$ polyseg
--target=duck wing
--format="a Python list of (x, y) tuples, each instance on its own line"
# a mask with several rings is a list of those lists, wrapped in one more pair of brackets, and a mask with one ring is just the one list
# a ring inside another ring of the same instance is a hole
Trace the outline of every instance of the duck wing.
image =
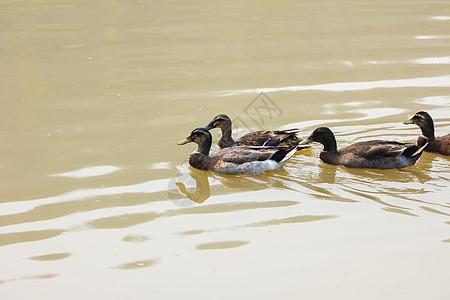
[(257, 131), (249, 133), (241, 137), (236, 145), (263, 146), (266, 142), (271, 141), (269, 145), (274, 146), (285, 146), (289, 147), (299, 145), (300, 139), (295, 135), (300, 132), (298, 129), (287, 129), (289, 130), (266, 131)]
[(268, 139), (269, 141), (269, 132), (271, 131), (256, 131), (244, 135), (237, 141), (237, 145), (262, 146)]
[(271, 147), (265, 148), (257, 148), (242, 146), (235, 146), (237, 147), (226, 148), (219, 151), (216, 155), (221, 161), (226, 162), (237, 164), (242, 164), (248, 162), (260, 161), (264, 161), (270, 158), (278, 150)]
[(407, 144), (399, 142), (394, 141), (374, 140), (375, 141), (359, 142), (351, 145), (340, 150), (341, 155), (345, 153), (352, 153), (357, 156), (365, 158), (370, 160), (385, 157), (397, 157), (401, 155), (404, 151), (410, 147), (418, 147), (414, 144)]

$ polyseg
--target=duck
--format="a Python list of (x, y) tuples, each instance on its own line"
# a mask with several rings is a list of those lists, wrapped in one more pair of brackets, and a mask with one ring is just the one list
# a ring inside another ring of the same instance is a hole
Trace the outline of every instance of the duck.
[(218, 143), (220, 148), (225, 148), (244, 145), (251, 146), (275, 146), (279, 148), (290, 149), (290, 148), (298, 145), (301, 140), (296, 134), (299, 133), (299, 129), (293, 129), (273, 131), (269, 130), (265, 131), (264, 130), (252, 132), (244, 135), (236, 142), (232, 137), (232, 123), (230, 118), (225, 114), (219, 114), (205, 127), (208, 131), (214, 128), (220, 128), (222, 132), (222, 135)]
[(208, 170), (227, 175), (242, 174), (263, 174), (267, 172), (280, 169), (285, 163), (296, 151), (296, 146), (289, 149), (284, 149), (268, 146), (237, 146), (222, 149), (215, 153), (210, 155), (210, 151), (212, 140), (211, 133), (205, 128), (197, 128), (192, 131), (188, 137), (177, 144), (182, 145), (193, 142), (198, 145), (197, 150), (192, 153), (189, 157), (189, 164), (194, 168), (202, 170)]
[(407, 144), (395, 141), (377, 140), (358, 142), (338, 150), (336, 140), (332, 131), (327, 127), (319, 127), (314, 130), (311, 135), (299, 144), (308, 144), (313, 142), (317, 142), (322, 144), (324, 148), (320, 154), (320, 158), (323, 162), (334, 165), (340, 165), (351, 168), (362, 168), (385, 169), (403, 168), (413, 165), (418, 160), (427, 144), (425, 143), (421, 146), (414, 144)]
[(423, 111), (418, 111), (412, 118), (402, 123), (407, 124), (415, 124), (421, 129), (422, 133), (419, 137), (417, 141), (418, 144), (428, 142), (428, 144), (423, 151), (445, 155), (447, 156), (450, 155), (450, 133), (446, 135), (438, 137), (435, 137), (434, 128), (434, 123), (432, 118), (427, 112)]

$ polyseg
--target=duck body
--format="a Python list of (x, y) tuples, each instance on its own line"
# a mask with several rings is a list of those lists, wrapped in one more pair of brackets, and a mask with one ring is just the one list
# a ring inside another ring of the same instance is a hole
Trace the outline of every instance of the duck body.
[(414, 165), (419, 158), (426, 144), (420, 146), (413, 144), (407, 144), (395, 141), (375, 140), (362, 142), (358, 142), (338, 150), (334, 135), (330, 129), (326, 127), (319, 127), (302, 143), (319, 142), (324, 146), (324, 150), (320, 154), (320, 159), (326, 163), (336, 165), (340, 165), (351, 168), (363, 168), (386, 169), (402, 168)]
[(417, 143), (420, 144), (427, 142), (428, 144), (424, 151), (439, 154), (446, 155), (450, 155), (450, 134), (438, 137), (435, 137), (434, 128), (434, 122), (432, 118), (428, 113), (424, 111), (420, 111), (415, 114), (412, 118), (402, 123), (405, 124), (416, 124), (421, 130), (423, 134), (418, 137)]
[(279, 148), (289, 149), (296, 146), (300, 143), (301, 139), (296, 135), (299, 131), (298, 129), (294, 129), (271, 131), (257, 131), (246, 134), (236, 141), (232, 137), (232, 125), (231, 120), (226, 114), (219, 114), (205, 127), (208, 131), (214, 128), (220, 128), (222, 132), (222, 135), (218, 143), (219, 147), (226, 148), (236, 146), (273, 146)]
[(241, 145), (256, 146), (275, 146), (281, 148), (289, 148), (297, 146), (301, 140), (296, 134), (300, 131), (296, 129), (290, 129), (288, 130), (266, 131), (257, 131), (249, 133), (241, 137), (235, 144), (239, 146)]
[(202, 170), (209, 170), (228, 175), (237, 174), (261, 174), (281, 168), (284, 164), (294, 153), (296, 149), (295, 147), (287, 150), (271, 147), (237, 146), (223, 149), (209, 156), (209, 154), (212, 138), (208, 130), (201, 128), (197, 128), (192, 131), (190, 135), (184, 141), (177, 143), (180, 145), (190, 142), (194, 142), (198, 144), (198, 149), (189, 156), (189, 164), (193, 167)]
[(447, 134), (447, 135), (439, 137), (433, 138), (427, 138), (423, 136), (419, 136), (417, 143), (423, 143), (424, 141), (428, 142), (428, 144), (424, 151), (448, 156), (449, 154), (450, 156), (450, 134)]
[(386, 169), (403, 168), (413, 165), (417, 161), (421, 154), (421, 153), (414, 156), (410, 156), (403, 152), (410, 148), (409, 152), (414, 153), (419, 147), (413, 144), (406, 144), (393, 141), (373, 140), (374, 141), (360, 142), (356, 143), (341, 149), (334, 153), (329, 151), (322, 151), (320, 155), (321, 160), (329, 164), (340, 165), (351, 168), (363, 168)]

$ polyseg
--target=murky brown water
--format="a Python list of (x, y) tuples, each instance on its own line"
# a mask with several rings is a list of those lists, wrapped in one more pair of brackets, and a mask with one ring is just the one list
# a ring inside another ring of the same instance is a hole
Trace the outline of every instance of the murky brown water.
[[(321, 147), (316, 145), (295, 155), (281, 171), (259, 176), (225, 176), (189, 169), (187, 157), (195, 148), (192, 144), (181, 147), (175, 144), (196, 127), (206, 125), (217, 113), (227, 113), (235, 120), (236, 136), (247, 130), (299, 127), (305, 137), (317, 126), (331, 126), (340, 146), (375, 137), (415, 142), (420, 129), (401, 124), (419, 110), (426, 110), (434, 117), (438, 136), (450, 130), (450, 19), (448, 1), (245, 1), (241, 2), (171, 1), (4, 1), (0, 3), (1, 106), (0, 159), (0, 298), (5, 299), (209, 299), (448, 299), (450, 260), (450, 158), (425, 153), (415, 166), (401, 170), (357, 170), (323, 164), (318, 158)], [(266, 116), (256, 117), (257, 109)]]

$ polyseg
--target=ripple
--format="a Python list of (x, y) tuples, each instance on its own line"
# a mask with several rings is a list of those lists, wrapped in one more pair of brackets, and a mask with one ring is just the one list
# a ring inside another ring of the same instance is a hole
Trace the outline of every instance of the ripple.
[(251, 227), (258, 227), (271, 226), (292, 223), (303, 223), (323, 220), (335, 218), (339, 217), (336, 215), (322, 215), (324, 216), (316, 215), (300, 215), (298, 216), (291, 217), (279, 219), (273, 219), (265, 221), (253, 223), (252, 223), (246, 226)]
[(166, 169), (171, 169), (171, 162), (159, 162), (151, 164), (150, 168), (155, 170)]
[(431, 18), (431, 19), (436, 20), (445, 21), (450, 20), (450, 16), (434, 16), (432, 17)]
[(415, 217), (418, 217), (418, 215), (412, 213), (406, 210), (397, 208), (387, 207), (382, 209), (388, 212), (398, 213), (403, 215)]
[(275, 88), (259, 88), (253, 89), (231, 90), (211, 92), (211, 94), (218, 96), (230, 96), (246, 94), (267, 93), (285, 91), (300, 91), (315, 90), (336, 92), (349, 91), (368, 90), (378, 88), (394, 88), (417, 87), (450, 87), (450, 76), (438, 76), (436, 77), (424, 77), (420, 78), (398, 79), (374, 81), (362, 82), (346, 82), (322, 84), (306, 86), (291, 86)]
[(394, 60), (374, 61), (370, 61), (366, 63), (370, 64), (378, 64), (376, 65), (393, 64), (405, 63), (416, 64), (450, 64), (450, 56), (447, 56), (443, 57), (428, 57), (415, 59), (407, 60)]
[(201, 250), (217, 250), (233, 248), (240, 247), (245, 245), (249, 243), (248, 241), (242, 241), (237, 240), (233, 241), (225, 241), (215, 242), (200, 244), (196, 246), (196, 249)]
[(448, 213), (443, 212), (439, 210), (424, 206), (421, 206), (419, 207), (426, 211), (440, 215), (449, 216), (450, 216), (450, 214)]
[(450, 35), (423, 35), (421, 36), (416, 36), (413, 38), (418, 39), (424, 40), (431, 39), (449, 39), (450, 37)]
[(53, 273), (49, 273), (47, 274), (32, 275), (16, 278), (8, 279), (4, 280), (0, 280), (0, 284), (2, 284), (8, 282), (22, 280), (26, 280), (47, 279), (51, 279), (56, 277), (60, 275), (60, 274)]
[(129, 234), (131, 235), (126, 235), (122, 240), (126, 242), (139, 243), (141, 243), (149, 241), (151, 239), (148, 236), (144, 235), (135, 235)]
[(4, 246), (14, 244), (29, 242), (37, 241), (52, 238), (60, 235), (65, 232), (64, 230), (51, 229), (47, 230), (19, 232), (0, 234), (0, 246)]
[(118, 195), (130, 193), (147, 193), (153, 194), (160, 191), (165, 191), (168, 189), (171, 179), (160, 179), (158, 180), (153, 180), (136, 184), (123, 186), (117, 186), (101, 188), (79, 189), (71, 191), (58, 195), (45, 198), (10, 202), (0, 204), (0, 215), (4, 215), (21, 212), (32, 211), (34, 208), (48, 204), (61, 204), (61, 202), (66, 202), (96, 197), (114, 195)]
[(123, 214), (118, 216), (106, 217), (97, 219), (87, 222), (86, 226), (99, 229), (113, 229), (124, 228), (156, 220), (160, 215), (160, 214), (153, 212), (149, 212), (147, 213)]
[(71, 253), (51, 253), (53, 254), (48, 254), (44, 255), (34, 256), (29, 258), (30, 260), (43, 261), (48, 261), (61, 260), (71, 256)]
[(194, 230), (190, 230), (182, 232), (181, 232), (177, 235), (194, 235), (201, 234), (205, 232), (206, 231), (201, 229), (198, 229)]
[(83, 178), (104, 175), (112, 173), (120, 169), (119, 167), (111, 166), (96, 166), (92, 167), (85, 167), (77, 170), (61, 173), (48, 175), (48, 176), (59, 177), (60, 177)]
[(159, 218), (178, 216), (183, 215), (208, 214), (250, 210), (264, 208), (284, 207), (298, 204), (299, 202), (278, 200), (276, 201), (254, 202), (224, 203), (215, 204), (170, 210), (160, 213), (152, 212), (131, 213), (94, 219), (87, 222), (86, 226), (99, 229), (113, 229), (124, 228), (144, 223), (153, 221)]
[(146, 260), (142, 260), (130, 262), (119, 265), (113, 267), (111, 268), (126, 270), (131, 270), (144, 268), (153, 266), (157, 264), (159, 260), (160, 259), (148, 259)]
[(444, 95), (446, 96), (437, 96), (425, 97), (414, 100), (415, 103), (426, 105), (430, 105), (442, 107), (443, 106), (450, 106), (450, 96)]

